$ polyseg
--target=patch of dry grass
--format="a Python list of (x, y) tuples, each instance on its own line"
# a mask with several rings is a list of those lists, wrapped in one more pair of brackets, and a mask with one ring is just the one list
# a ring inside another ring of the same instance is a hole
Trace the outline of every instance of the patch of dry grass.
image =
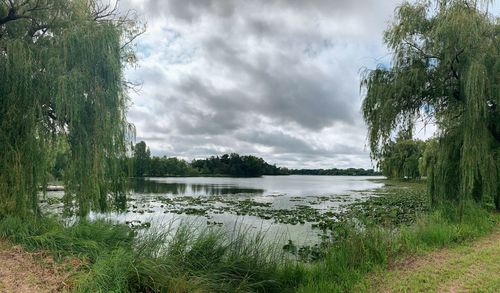
[(14, 246), (5, 240), (0, 240), (0, 292), (19, 292), (23, 293), (32, 292), (60, 292), (69, 291), (70, 285), (67, 281), (73, 272), (79, 268), (81, 264), (79, 260), (69, 258), (60, 263), (56, 263), (53, 258), (51, 253), (42, 251), (34, 253), (27, 252), (20, 246)]

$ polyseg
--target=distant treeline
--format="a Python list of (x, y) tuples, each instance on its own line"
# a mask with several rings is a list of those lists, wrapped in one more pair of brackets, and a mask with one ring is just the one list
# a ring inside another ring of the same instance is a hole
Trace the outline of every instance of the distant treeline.
[(141, 141), (135, 145), (134, 151), (134, 155), (132, 159), (133, 173), (135, 177), (144, 177), (148, 176), (155, 177), (178, 176), (223, 176), (246, 177), (258, 177), (264, 175), (341, 175), (362, 176), (381, 175), (370, 168), (369, 170), (352, 168), (346, 169), (291, 169), (280, 167), (267, 163), (261, 158), (250, 155), (240, 155), (235, 153), (194, 160), (190, 162), (173, 157), (161, 157), (151, 156), (150, 152), (145, 142)]
[(151, 157), (150, 152), (145, 143), (142, 141), (135, 145), (134, 151), (134, 155), (132, 159), (134, 176), (139, 177), (150, 176), (154, 177), (173, 176), (224, 176), (247, 177), (258, 177), (264, 175), (283, 175), (288, 174), (288, 170), (271, 165), (266, 162), (261, 158), (253, 156), (241, 156), (237, 154), (225, 154), (221, 156), (214, 156), (204, 159), (194, 160), (190, 162), (173, 157)]
[(198, 160), (193, 160), (191, 166), (202, 174), (217, 175), (226, 175), (238, 177), (256, 177), (264, 175), (284, 175), (288, 173), (287, 169), (278, 167), (275, 165), (270, 165), (261, 158), (250, 155), (246, 156), (241, 156), (235, 153), (230, 154), (225, 154), (221, 156), (212, 156), (209, 158)]

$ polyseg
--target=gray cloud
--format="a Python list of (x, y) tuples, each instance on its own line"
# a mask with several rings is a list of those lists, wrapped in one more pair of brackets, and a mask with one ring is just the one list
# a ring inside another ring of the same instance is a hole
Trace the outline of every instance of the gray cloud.
[(202, 1), (196, 0), (168, 1), (156, 0), (145, 0), (145, 10), (153, 15), (162, 15), (173, 16), (180, 19), (191, 22), (199, 17), (203, 14), (212, 14), (221, 17), (233, 15), (234, 7), (231, 1), (205, 0)]
[(370, 167), (369, 153), (364, 150), (366, 131), (360, 115), (359, 70), (362, 66), (375, 66), (376, 59), (387, 54), (381, 43), (382, 32), (397, 3), (395, 0), (385, 1), (278, 0), (274, 1), (262, 0), (247, 1), (239, 0), (126, 0), (126, 7), (136, 9), (149, 23), (149, 31), (139, 39), (138, 54), (141, 58), (138, 69), (127, 71), (127, 78), (143, 81), (143, 91), (138, 95), (132, 95), (133, 102), (128, 117), (137, 127), (138, 137), (146, 140), (154, 153), (191, 158), (227, 152), (258, 155), (274, 163), (291, 167), (349, 167)]
[(273, 148), (274, 152), (283, 153), (307, 154), (316, 152), (311, 145), (302, 139), (287, 134), (280, 131), (270, 132), (253, 131), (249, 132), (245, 132), (236, 136), (238, 138), (244, 141), (254, 144), (258, 144), (266, 146)]

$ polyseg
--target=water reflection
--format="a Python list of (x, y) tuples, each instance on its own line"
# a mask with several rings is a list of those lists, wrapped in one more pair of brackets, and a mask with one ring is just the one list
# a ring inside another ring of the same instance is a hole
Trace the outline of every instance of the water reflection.
[(140, 194), (148, 194), (155, 193), (160, 194), (181, 195), (188, 195), (192, 196), (197, 195), (205, 196), (234, 195), (245, 194), (259, 196), (264, 194), (264, 189), (252, 188), (243, 188), (230, 184), (207, 184), (193, 183), (171, 182), (164, 182), (145, 179), (139, 178), (141, 179), (132, 179), (131, 182), (130, 187), (133, 192)]
[[(240, 225), (256, 232), (267, 231), (266, 236), (272, 238), (281, 235), (299, 245), (315, 243), (318, 239), (318, 230), (312, 226), (318, 225), (319, 221), (326, 221), (332, 216), (325, 213), (340, 211), (348, 205), (371, 196), (370, 189), (381, 187), (383, 184), (372, 181), (373, 177), (327, 176), (264, 176), (257, 178), (190, 177), (134, 179), (130, 181), (130, 191), (126, 199), (121, 200), (118, 209), (108, 213), (92, 213), (90, 218), (101, 218), (125, 223), (130, 222), (145, 224), (153, 229), (163, 229), (167, 223), (188, 221), (203, 226), (216, 225), (230, 232)], [(42, 208), (48, 211), (61, 214), (63, 209), (62, 192), (49, 192)]]

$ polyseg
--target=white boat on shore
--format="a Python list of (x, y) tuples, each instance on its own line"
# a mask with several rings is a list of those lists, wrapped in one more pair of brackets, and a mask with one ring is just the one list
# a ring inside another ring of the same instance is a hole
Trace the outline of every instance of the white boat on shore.
[(48, 186), (44, 189), (47, 191), (64, 191), (64, 186), (60, 185), (46, 185)]

